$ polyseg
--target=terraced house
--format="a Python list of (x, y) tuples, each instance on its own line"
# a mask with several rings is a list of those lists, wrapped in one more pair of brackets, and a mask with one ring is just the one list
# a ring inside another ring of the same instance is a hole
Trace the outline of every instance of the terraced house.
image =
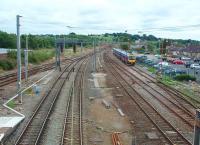
[(168, 50), (169, 54), (176, 55), (182, 55), (187, 56), (193, 58), (200, 58), (200, 46), (190, 46), (186, 47), (170, 47)]

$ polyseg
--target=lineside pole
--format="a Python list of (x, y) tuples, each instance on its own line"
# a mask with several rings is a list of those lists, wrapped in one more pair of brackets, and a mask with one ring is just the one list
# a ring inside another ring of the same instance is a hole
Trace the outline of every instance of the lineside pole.
[(65, 43), (66, 39), (64, 35), (64, 41), (63, 52), (65, 49)]
[(55, 36), (55, 65), (56, 65), (55, 69), (57, 70), (58, 65), (57, 62), (57, 40)]
[(58, 49), (58, 63), (59, 71), (61, 71), (61, 62), (60, 58), (61, 52), (61, 44), (60, 44), (57, 49)]
[(83, 42), (81, 42), (81, 56), (83, 52)]
[(25, 80), (28, 81), (28, 36), (26, 36), (26, 44), (25, 57)]
[(17, 35), (17, 70), (18, 68), (17, 75), (17, 92), (18, 94), (21, 98), (21, 104), (22, 102), (22, 96), (20, 90), (21, 92), (21, 49), (20, 34), (20, 17), (23, 17), (19, 15), (16, 16), (16, 21)]
[(200, 109), (197, 109), (196, 112), (195, 124), (194, 131), (194, 140), (193, 145), (200, 145)]
[(93, 44), (94, 54), (94, 59), (93, 64), (94, 62), (93, 67), (95, 73), (96, 71), (96, 51), (95, 44), (95, 40), (93, 40)]

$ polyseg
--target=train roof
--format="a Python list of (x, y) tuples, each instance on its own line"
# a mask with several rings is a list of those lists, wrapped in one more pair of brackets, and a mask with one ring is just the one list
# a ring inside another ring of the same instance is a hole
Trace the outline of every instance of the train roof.
[(125, 51), (118, 48), (114, 48), (112, 49), (118, 51), (118, 52), (123, 54), (126, 55), (133, 55), (130, 53)]

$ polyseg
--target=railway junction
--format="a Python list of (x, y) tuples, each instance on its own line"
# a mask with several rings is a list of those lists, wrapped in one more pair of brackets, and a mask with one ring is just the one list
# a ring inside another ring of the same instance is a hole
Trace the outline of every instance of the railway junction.
[[(192, 145), (194, 141), (194, 131), (198, 132), (198, 120), (195, 120), (196, 111), (198, 107), (199, 102), (194, 100), (188, 101), (187, 97), (179, 91), (173, 88), (167, 86), (160, 82), (146, 70), (134, 63), (136, 65), (128, 65), (120, 60), (117, 56), (113, 54), (112, 45), (99, 45), (96, 52), (91, 51), (74, 58), (66, 58), (61, 60), (61, 71), (55, 69), (55, 65), (51, 63), (29, 69), (32, 82), (28, 88), (24, 88), (23, 96), (11, 97), (15, 91), (6, 92), (6, 88), (12, 84), (16, 84), (16, 74), (12, 73), (0, 77), (1, 87), (5, 92), (6, 97), (1, 98), (1, 116), (0, 123), (1, 145), (59, 145), (57, 144), (65, 145)], [(39, 88), (36, 92), (34, 88)], [(2, 107), (3, 104), (8, 108)]]

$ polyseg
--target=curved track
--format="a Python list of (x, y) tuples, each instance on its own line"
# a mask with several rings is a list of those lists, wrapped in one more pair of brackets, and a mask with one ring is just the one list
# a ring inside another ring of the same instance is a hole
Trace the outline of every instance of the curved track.
[[(42, 72), (53, 69), (54, 67), (55, 69), (55, 63), (47, 63), (49, 64), (45, 64), (33, 67), (28, 70), (28, 75), (30, 76), (34, 75), (39, 72)], [(2, 87), (9, 84), (17, 81), (17, 72), (12, 72), (14, 73), (11, 73), (3, 75), (0, 76), (0, 87)], [(63, 63), (72, 62), (76, 60), (74, 59), (69, 59), (67, 58), (63, 60)], [(26, 78), (25, 77), (24, 68), (22, 71), (22, 79)]]
[(47, 122), (48, 118), (51, 113), (53, 107), (58, 97), (65, 82), (66, 81), (73, 70), (73, 67), (79, 63), (83, 59), (79, 59), (65, 67), (63, 71), (56, 80), (53, 84), (46, 96), (44, 97), (43, 98), (32, 115), (26, 126), (24, 128), (22, 132), (16, 142), (15, 145), (23, 145), (27, 144), (29, 145), (33, 145), (37, 144), (40, 138), (42, 132)]
[[(192, 102), (191, 104), (191, 101), (195, 103), (198, 104), (200, 104), (200, 101), (193, 98), (185, 94), (184, 94), (178, 90), (174, 88), (173, 88), (170, 86), (168, 86), (162, 83), (161, 81), (157, 80), (152, 76), (140, 68), (136, 66), (136, 67), (130, 69), (132, 69), (144, 77), (155, 83), (164, 90), (169, 92), (170, 93), (174, 95), (172, 96), (176, 96), (176, 99), (180, 100), (178, 101), (182, 101), (186, 102), (195, 108), (197, 108)], [(190, 101), (186, 100), (185, 97), (186, 97), (190, 100), (192, 100)]]
[(115, 61), (112, 60), (113, 65), (119, 69), (117, 70), (119, 70), (125, 74), (125, 77), (127, 77), (142, 88), (157, 100), (165, 107), (177, 116), (183, 121), (184, 121), (186, 125), (188, 125), (193, 131), (194, 123), (194, 119), (195, 117), (192, 111), (192, 109), (195, 111), (194, 108), (192, 108), (188, 109), (189, 108), (189, 104), (184, 102), (184, 104), (181, 103), (173, 98), (170, 98), (173, 96), (169, 93), (170, 94), (166, 94), (169, 92), (165, 92), (165, 94), (161, 93), (160, 90), (158, 90), (151, 86), (151, 82), (150, 84), (143, 80), (137, 76), (132, 72), (125, 66), (123, 64), (121, 65)]
[[(157, 129), (163, 136), (168, 143), (172, 145), (176, 144), (179, 145), (191, 145), (190, 141), (189, 141), (183, 136), (183, 132), (176, 128), (157, 111), (156, 108), (152, 107), (154, 106), (148, 102), (144, 97), (140, 95), (132, 85), (127, 81), (122, 74), (123, 72), (118, 68), (116, 66), (112, 61), (110, 58), (106, 57), (105, 59), (107, 62), (106, 66), (107, 65), (110, 71), (116, 79), (121, 87), (122, 87), (131, 100), (135, 102), (139, 108), (145, 115), (154, 125)], [(167, 134), (168, 131), (177, 132), (174, 134)]]

